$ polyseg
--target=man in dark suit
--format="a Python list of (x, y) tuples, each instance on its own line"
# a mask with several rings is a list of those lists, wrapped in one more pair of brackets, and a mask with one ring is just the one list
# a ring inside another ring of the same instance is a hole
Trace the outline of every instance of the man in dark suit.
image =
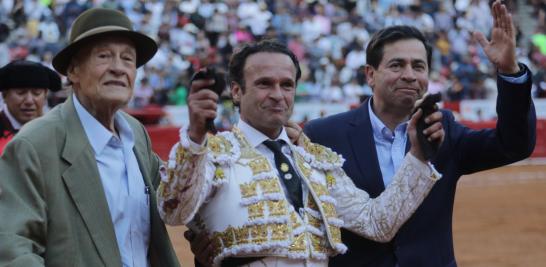
[(3, 108), (0, 104), (0, 155), (4, 147), (13, 137), (24, 124), (35, 118), (42, 116), (44, 106), (47, 101), (47, 90), (56, 91), (61, 90), (61, 80), (59, 75), (54, 71), (46, 67), (39, 63), (22, 60), (16, 60), (0, 68), (0, 90), (4, 103)]
[[(497, 107), (498, 119), (496, 128), (477, 131), (471, 130), (456, 122), (451, 112), (443, 110), (443, 126), (446, 132), (446, 138), (432, 162), (445, 177), (435, 186), (419, 208), (400, 230), (392, 242), (379, 244), (342, 230), (342, 239), (349, 249), (347, 253), (333, 258), (329, 266), (417, 266), (421, 267), (456, 266), (452, 235), (452, 213), (457, 181), (463, 175), (508, 164), (528, 157), (534, 149), (536, 117), (530, 93), (532, 75), (525, 65), (517, 63), (515, 55), (515, 34), (511, 17), (505, 6), (496, 1), (492, 8), (494, 26), (490, 42), (479, 32), (474, 37), (479, 41), (489, 59), (498, 69), (498, 91)], [(313, 141), (326, 146), (343, 155), (346, 160), (343, 168), (356, 185), (374, 197), (380, 194), (389, 182), (408, 146), (406, 130), (407, 122), (415, 102), (427, 90), (431, 51), (422, 34), (415, 28), (404, 26), (394, 26), (379, 31), (372, 37), (367, 48), (367, 65), (365, 69), (368, 83), (373, 89), (374, 95), (356, 109), (326, 118), (312, 121), (305, 126), (305, 132)]]
[(71, 266), (108, 267), (131, 266), (175, 267), (179, 265), (164, 225), (156, 209), (155, 188), (160, 181), (159, 169), (162, 162), (151, 149), (150, 140), (142, 124), (121, 110), (132, 96), (137, 69), (151, 59), (158, 48), (153, 39), (133, 30), (132, 24), (125, 14), (113, 9), (95, 8), (82, 13), (73, 23), (69, 44), (54, 57), (53, 66), (60, 73), (67, 76), (72, 85), (73, 93), (63, 104), (57, 106), (45, 115), (26, 124), (8, 144), (0, 160), (0, 213), (2, 217), (0, 225), (0, 266), (47, 266), (52, 267)]

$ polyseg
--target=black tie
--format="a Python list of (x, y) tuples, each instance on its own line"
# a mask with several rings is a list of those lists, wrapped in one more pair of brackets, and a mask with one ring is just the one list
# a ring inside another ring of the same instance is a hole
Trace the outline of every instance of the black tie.
[(302, 188), (300, 178), (287, 157), (282, 153), (281, 149), (284, 142), (282, 140), (276, 141), (267, 140), (263, 142), (274, 154), (274, 158), (277, 169), (279, 171), (280, 179), (283, 182), (288, 193), (288, 197), (290, 201), (296, 210), (297, 213), (302, 206), (303, 208), (302, 199)]

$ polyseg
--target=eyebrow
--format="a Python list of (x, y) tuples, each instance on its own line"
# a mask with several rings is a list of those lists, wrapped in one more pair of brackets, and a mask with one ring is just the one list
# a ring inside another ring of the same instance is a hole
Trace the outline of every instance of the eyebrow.
[[(396, 63), (402, 62), (406, 62), (406, 59), (402, 58), (394, 58), (390, 59), (387, 63), (398, 62)], [(421, 59), (412, 59), (410, 60), (412, 64), (421, 63), (426, 63), (426, 61)]]

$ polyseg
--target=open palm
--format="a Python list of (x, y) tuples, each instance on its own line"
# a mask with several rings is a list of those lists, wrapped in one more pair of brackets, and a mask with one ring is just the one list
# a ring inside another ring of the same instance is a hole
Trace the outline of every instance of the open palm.
[(513, 26), (512, 18), (505, 6), (498, 1), (493, 2), (492, 13), (494, 21), (494, 26), (491, 35), (491, 41), (488, 41), (482, 33), (478, 32), (473, 34), (483, 48), (485, 53), (491, 62), (496, 66), (500, 73), (510, 74), (518, 72), (519, 68), (517, 64), (515, 52), (515, 45), (516, 47), (514, 24)]

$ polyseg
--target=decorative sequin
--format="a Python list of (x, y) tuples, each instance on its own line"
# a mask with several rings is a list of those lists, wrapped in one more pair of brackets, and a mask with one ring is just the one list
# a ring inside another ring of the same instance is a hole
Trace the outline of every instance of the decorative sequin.
[(225, 175), (223, 169), (219, 167), (217, 167), (215, 171), (215, 174), (214, 179), (217, 180), (225, 179)]

